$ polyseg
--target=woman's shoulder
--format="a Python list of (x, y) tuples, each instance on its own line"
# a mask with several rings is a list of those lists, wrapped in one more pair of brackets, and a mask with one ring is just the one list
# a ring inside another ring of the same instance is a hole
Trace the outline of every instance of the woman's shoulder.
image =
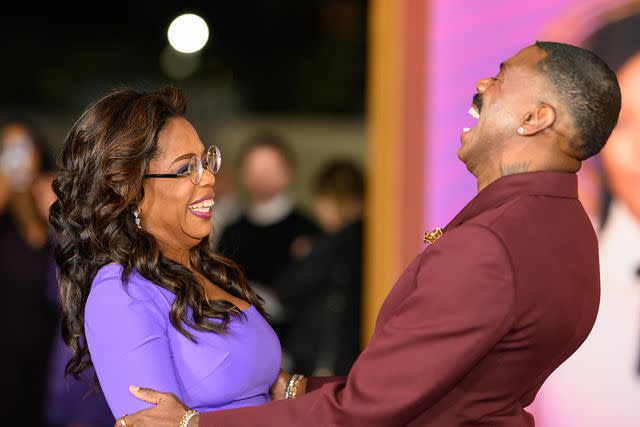
[(132, 303), (140, 303), (153, 306), (164, 306), (160, 302), (162, 294), (158, 286), (143, 277), (135, 270), (129, 273), (126, 279), (126, 285), (123, 280), (123, 268), (120, 264), (114, 263), (110, 263), (101, 267), (93, 278), (85, 310), (87, 311), (91, 310), (97, 306), (102, 307), (108, 306), (112, 308), (116, 307), (131, 306)]
[(84, 309), (84, 324), (87, 342), (91, 352), (97, 354), (113, 354), (112, 346), (116, 343), (122, 351), (127, 352), (132, 351), (154, 337), (165, 337), (169, 322), (169, 307), (163, 304), (154, 284), (144, 279), (136, 272), (129, 275), (125, 284), (122, 277), (123, 268), (118, 265), (110, 264), (100, 268), (91, 282), (91, 288)]
[[(123, 269), (122, 265), (115, 263), (110, 263), (101, 267), (96, 273), (93, 279), (91, 287), (91, 291), (97, 288), (101, 288), (107, 286), (111, 288), (117, 288), (112, 284), (116, 283), (123, 285)], [(139, 272), (134, 269), (130, 272), (126, 278), (127, 287), (130, 288), (138, 293), (149, 293), (147, 292), (158, 287), (152, 282), (143, 277)], [(120, 286), (119, 289), (124, 287)]]

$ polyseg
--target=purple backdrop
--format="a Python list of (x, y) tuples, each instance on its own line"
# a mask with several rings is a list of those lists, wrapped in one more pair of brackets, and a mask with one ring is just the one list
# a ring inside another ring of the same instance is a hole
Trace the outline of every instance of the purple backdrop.
[(426, 186), (427, 193), (425, 210), (426, 214), (424, 229), (443, 226), (476, 194), (475, 181), (456, 156), (461, 128), (473, 125), (473, 119), (467, 114), (478, 78), (496, 75), (499, 63), (526, 46), (532, 44), (544, 34), (561, 34), (547, 31), (562, 16), (581, 11), (581, 24), (576, 30), (561, 35), (562, 41), (582, 35), (577, 33), (586, 33), (593, 23), (586, 18), (591, 16), (586, 9), (592, 10), (602, 3), (614, 4), (620, 1), (548, 0), (541, 2), (518, 2), (507, 0), (466, 1), (460, 0), (434, 0), (429, 10), (428, 39), (431, 43), (427, 50), (429, 54), (427, 96), (428, 125), (425, 137), (429, 142), (425, 158)]

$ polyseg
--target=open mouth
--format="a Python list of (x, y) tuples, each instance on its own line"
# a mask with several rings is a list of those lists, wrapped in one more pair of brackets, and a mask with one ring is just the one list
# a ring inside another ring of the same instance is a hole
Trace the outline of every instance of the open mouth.
[[(474, 105), (472, 105), (468, 112), (476, 121), (480, 119), (480, 114), (478, 108)], [(473, 128), (465, 127), (463, 129), (463, 134), (465, 134), (472, 131)]]
[(212, 196), (206, 196), (206, 197), (198, 200), (189, 205), (188, 208), (191, 213), (201, 218), (210, 218), (213, 212), (212, 208), (215, 203)]
[(471, 116), (477, 120), (480, 118), (480, 114), (478, 109), (475, 105), (471, 105), (473, 106), (468, 110), (468, 112)]

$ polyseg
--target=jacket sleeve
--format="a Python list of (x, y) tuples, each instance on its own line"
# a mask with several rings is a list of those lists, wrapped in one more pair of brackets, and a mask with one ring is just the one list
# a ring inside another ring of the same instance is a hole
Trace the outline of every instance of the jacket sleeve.
[(307, 384), (306, 391), (311, 392), (318, 389), (326, 384), (335, 383), (340, 383), (345, 384), (347, 377), (339, 376), (330, 376), (328, 377), (309, 377), (307, 380)]
[(95, 281), (89, 295), (85, 309), (85, 327), (87, 343), (99, 382), (113, 415), (117, 418), (125, 414), (131, 413), (153, 406), (134, 397), (128, 390), (129, 384), (147, 384), (157, 390), (182, 396), (175, 373), (166, 330), (168, 321), (150, 295), (153, 290), (145, 289), (144, 285), (132, 282), (125, 288), (118, 274), (110, 274)]
[(273, 402), (264, 406), (201, 414), (200, 427), (235, 426), (397, 426), (406, 424), (440, 400), (505, 336), (513, 323), (514, 295), (514, 277), (510, 260), (500, 239), (488, 228), (477, 225), (462, 225), (450, 231), (422, 254), (415, 279), (415, 287), (390, 315), (381, 320), (371, 341), (354, 365), (346, 381), (330, 381), (314, 391), (294, 400)]

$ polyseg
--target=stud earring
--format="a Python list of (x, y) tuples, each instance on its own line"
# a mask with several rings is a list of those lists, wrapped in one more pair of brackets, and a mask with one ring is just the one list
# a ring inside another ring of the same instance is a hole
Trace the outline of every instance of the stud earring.
[(524, 128), (522, 127), (518, 127), (517, 130), (516, 130), (519, 135), (523, 135), (524, 133)]
[(136, 208), (133, 212), (133, 214), (135, 218), (135, 223), (137, 227), (137, 228), (141, 229), (140, 220), (141, 222), (140, 215), (140, 211), (137, 209)]

